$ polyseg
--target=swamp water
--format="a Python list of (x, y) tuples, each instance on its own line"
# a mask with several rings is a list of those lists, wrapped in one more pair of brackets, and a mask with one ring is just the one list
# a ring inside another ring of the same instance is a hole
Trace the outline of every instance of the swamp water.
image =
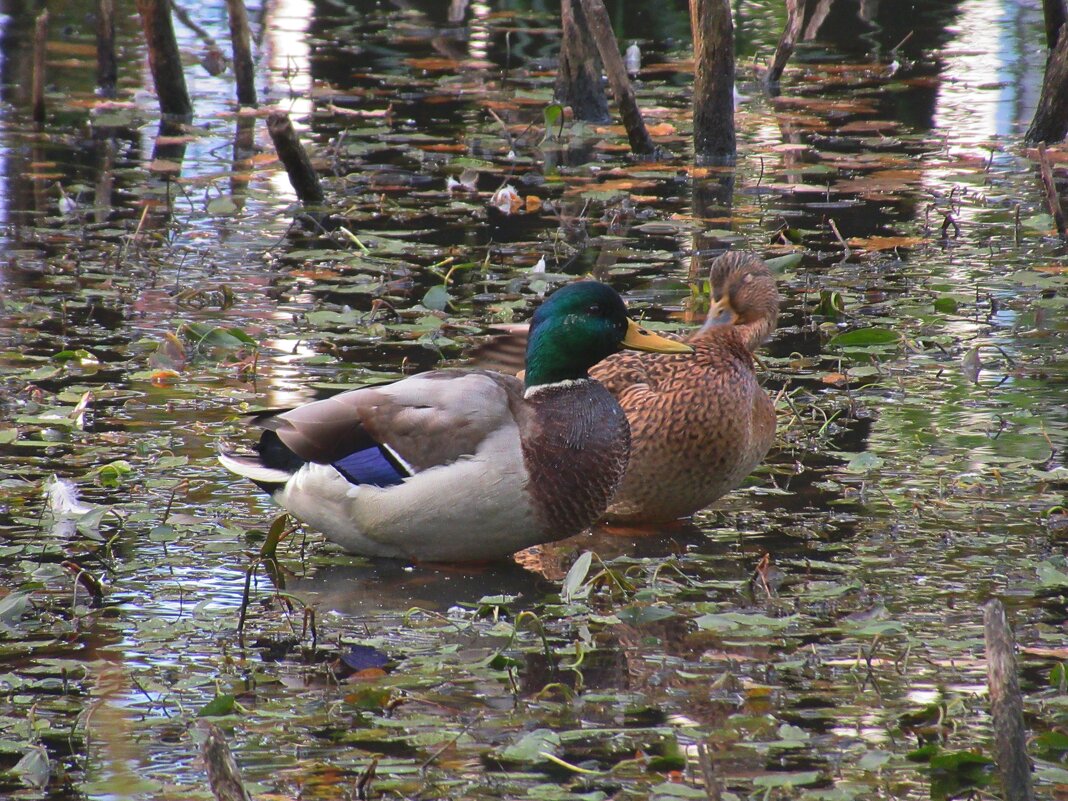
[[(657, 141), (673, 155), (649, 164), (629, 159), (620, 127), (566, 123), (546, 137), (558, 11), (538, 4), (278, 3), (252, 8), (262, 101), (290, 109), (313, 148), (340, 228), (318, 236), (290, 225), (296, 210), (258, 113), (235, 113), (229, 73), (213, 78), (193, 63), (204, 42), (179, 24), (197, 117), (175, 136), (159, 137), (135, 19), (120, 19), (120, 103), (92, 98), (92, 32), (81, 4), (52, 14), (48, 124), (34, 130), (27, 105), (30, 15), (17, 8), (0, 17), (0, 764), (0, 794), (15, 798), (211, 798), (199, 756), (199, 715), (223, 727), (255, 797), (355, 798), (357, 780), (377, 759), (371, 797), (555, 799), (710, 798), (716, 784), (725, 798), (929, 798), (965, 793), (991, 779), (981, 603), (1002, 597), (1016, 632), (1040, 795), (1063, 795), (1068, 778), (1065, 519), (1068, 260), (1046, 211), (1034, 161), (1020, 143), (1040, 85), (1044, 42), (1040, 12), (1020, 4), (978, 0), (879, 6), (839, 2), (795, 56), (777, 99), (761, 93), (752, 65), (769, 59), (784, 21), (778, 3), (737, 3), (739, 168), (731, 173), (687, 160), (689, 72), (685, 5), (611, 4), (617, 36), (644, 51), (636, 92)], [(243, 437), (234, 412), (293, 403), (459, 360), (491, 323), (527, 319), (536, 296), (573, 276), (593, 274), (616, 285), (650, 324), (679, 330), (701, 316), (690, 256), (730, 247), (801, 257), (781, 273), (781, 328), (762, 352), (763, 375), (780, 411), (778, 445), (752, 480), (687, 526), (637, 540), (595, 533), (541, 548), (509, 564), (452, 570), (369, 562), (339, 554), (312, 532), (295, 532), (278, 549), (283, 572), (271, 574), (257, 557), (278, 510), (213, 460), (218, 439)], [(204, 30), (225, 40), (225, 7), (215, 2), (189, 12)], [(508, 181), (524, 201), (514, 216), (488, 210), (490, 195)]]

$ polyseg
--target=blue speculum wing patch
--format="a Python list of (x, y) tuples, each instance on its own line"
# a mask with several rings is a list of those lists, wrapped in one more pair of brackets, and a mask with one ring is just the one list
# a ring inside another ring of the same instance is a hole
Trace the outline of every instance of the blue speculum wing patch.
[(379, 487), (388, 487), (398, 484), (411, 475), (384, 446), (377, 445), (358, 451), (332, 463), (332, 465), (350, 482), (357, 485), (367, 485)]

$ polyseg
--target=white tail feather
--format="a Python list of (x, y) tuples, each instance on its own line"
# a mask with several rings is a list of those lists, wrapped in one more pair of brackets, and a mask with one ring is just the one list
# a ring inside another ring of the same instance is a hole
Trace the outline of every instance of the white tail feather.
[(222, 465), (232, 472), (236, 474), (257, 482), (272, 484), (285, 484), (293, 475), (285, 470), (266, 467), (255, 457), (246, 457), (224, 451), (220, 451), (217, 455), (218, 459)]

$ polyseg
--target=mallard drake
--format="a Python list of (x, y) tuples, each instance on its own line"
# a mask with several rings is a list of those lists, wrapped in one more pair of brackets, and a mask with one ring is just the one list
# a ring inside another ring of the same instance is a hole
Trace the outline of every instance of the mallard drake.
[(613, 289), (596, 281), (579, 281), (555, 291), (535, 312), (530, 328), (524, 380), (485, 370), (441, 369), (382, 386), (357, 389), (286, 411), (254, 415), (249, 420), (264, 430), (253, 454), (239, 454), (224, 447), (218, 456), (224, 466), (266, 490), (278, 504), (352, 554), (428, 561), (485, 560), (505, 556), (527, 547), (575, 535), (598, 519), (623, 475), (629, 451), (629, 428), (616, 399), (587, 373), (592, 365), (623, 347), (670, 353), (691, 352), (691, 346), (646, 332), (627, 318), (623, 301)]
[[(663, 354), (616, 353), (593, 367), (589, 372), (617, 398), (631, 426), (631, 455), (624, 479), (603, 516), (606, 521), (628, 525), (662, 523), (688, 517), (738, 486), (768, 452), (774, 438), (776, 420), (773, 404), (756, 379), (752, 353), (775, 329), (780, 299), (773, 274), (761, 258), (744, 252), (728, 252), (713, 260), (710, 270), (711, 304), (705, 323), (683, 340), (696, 352), (684, 358)], [(516, 370), (515, 359), (524, 331), (516, 327), (476, 355), (476, 362)]]

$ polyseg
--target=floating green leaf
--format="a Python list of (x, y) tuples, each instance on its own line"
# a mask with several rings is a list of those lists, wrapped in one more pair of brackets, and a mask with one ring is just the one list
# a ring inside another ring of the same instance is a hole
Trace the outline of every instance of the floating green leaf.
[(656, 606), (635, 604), (618, 610), (616, 614), (622, 621), (634, 625), (644, 625), (675, 617), (677, 616), (677, 611), (667, 606)]
[(425, 307), (437, 311), (444, 311), (449, 305), (453, 298), (444, 285), (435, 285), (426, 292), (423, 298), (422, 302)]
[(180, 329), (181, 334), (192, 341), (198, 347), (229, 349), (236, 349), (249, 346), (256, 347), (258, 343), (245, 332), (235, 327), (224, 328), (201, 322), (189, 322), (183, 324)]
[(877, 771), (889, 763), (893, 755), (891, 752), (880, 750), (870, 750), (863, 755), (858, 762), (858, 766), (863, 770), (870, 771)]
[(932, 778), (932, 796), (951, 797), (970, 787), (984, 787), (992, 781), (994, 765), (993, 759), (972, 751), (940, 752), (930, 758), (929, 765)]
[(214, 198), (208, 202), (206, 209), (209, 214), (220, 216), (232, 216), (239, 212), (239, 207), (232, 197), (224, 195)]
[(853, 456), (848, 462), (845, 467), (848, 472), (855, 473), (866, 473), (875, 470), (879, 470), (884, 466), (885, 462), (882, 458), (868, 451), (864, 451)]
[(234, 713), (236, 708), (236, 700), (234, 696), (230, 694), (221, 694), (216, 696), (201, 708), (197, 714), (198, 717), (205, 717), (226, 716)]
[(98, 361), (94, 355), (85, 349), (78, 349), (74, 350), (64, 350), (56, 353), (52, 356), (53, 360), (63, 362), (76, 360), (86, 362), (96, 362)]
[(540, 728), (523, 735), (517, 742), (504, 748), (501, 752), (501, 757), (511, 762), (529, 764), (536, 764), (545, 761), (544, 753), (553, 753), (560, 745), (560, 734), (548, 729)]
[(122, 477), (132, 472), (134, 467), (126, 460), (116, 460), (93, 469), (89, 474), (95, 476), (101, 485), (107, 487), (117, 487), (121, 484)]
[(767, 265), (773, 272), (781, 273), (792, 269), (800, 264), (803, 259), (803, 252), (795, 252), (781, 256), (765, 260)]
[(934, 303), (935, 310), (941, 312), (941, 313), (952, 314), (956, 313), (958, 309), (958, 304), (956, 300), (949, 296), (944, 296), (936, 299)]
[(1058, 566), (1051, 561), (1046, 560), (1039, 563), (1036, 569), (1040, 584), (1044, 587), (1063, 587), (1068, 586), (1068, 573), (1061, 569), (1062, 565)]
[(651, 788), (651, 798), (655, 801), (658, 799), (699, 799), (706, 800), (710, 797), (707, 789), (695, 787), (685, 784), (674, 782), (665, 782)]
[(899, 343), (903, 337), (899, 333), (886, 328), (872, 327), (873, 328), (856, 329), (836, 335), (826, 344), (830, 348), (861, 347), (876, 347)]
[(1048, 759), (1059, 761), (1063, 760), (1068, 753), (1068, 733), (1060, 731), (1048, 731), (1039, 735), (1034, 738), (1036, 749)]
[(0, 624), (13, 625), (19, 621), (29, 606), (30, 594), (21, 592), (14, 592), (0, 599)]
[(45, 748), (38, 746), (32, 746), (12, 768), (11, 772), (17, 776), (28, 786), (41, 789), (48, 785), (51, 774), (50, 762)]
[(779, 618), (771, 617), (758, 613), (728, 612), (724, 613), (709, 613), (696, 618), (694, 622), (700, 629), (722, 632), (750, 629), (753, 633), (777, 631), (787, 628), (798, 620), (799, 615), (790, 615)]
[(752, 779), (754, 786), (766, 788), (784, 788), (799, 787), (814, 784), (820, 780), (821, 774), (817, 771), (801, 771), (803, 772), (773, 773), (764, 773)]

